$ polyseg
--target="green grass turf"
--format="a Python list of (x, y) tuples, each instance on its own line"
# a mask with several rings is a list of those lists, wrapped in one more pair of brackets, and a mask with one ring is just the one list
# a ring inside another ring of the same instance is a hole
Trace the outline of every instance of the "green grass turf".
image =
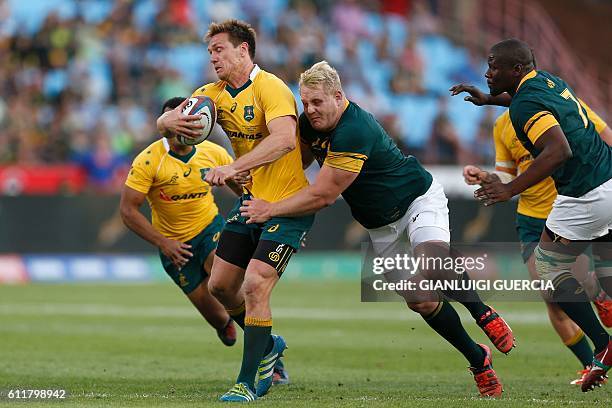
[[(504, 399), (497, 401), (479, 399), (465, 360), (418, 318), (398, 303), (374, 304), (359, 303), (359, 282), (308, 282), (282, 281), (274, 292), (274, 331), (285, 336), (289, 346), (286, 363), (291, 375), (292, 385), (276, 387), (257, 405), (303, 407), (377, 407), (382, 406), (437, 407), (612, 406), (612, 389), (609, 385), (587, 394), (568, 384), (578, 367), (577, 361), (562, 345), (546, 320), (543, 304), (511, 304), (495, 305), (513, 326), (519, 345), (508, 357), (494, 351), (495, 367), (505, 385)], [(239, 369), (242, 340), (233, 348), (224, 347), (179, 291), (170, 285), (93, 285), (48, 285), (0, 286), (0, 390), (5, 394), (9, 388), (66, 389), (70, 396), (64, 401), (28, 401), (26, 406), (182, 407), (222, 406), (215, 399), (231, 386)], [(480, 342), (486, 340), (458, 304), (465, 325)], [(0, 405), (23, 406), (2, 397)]]

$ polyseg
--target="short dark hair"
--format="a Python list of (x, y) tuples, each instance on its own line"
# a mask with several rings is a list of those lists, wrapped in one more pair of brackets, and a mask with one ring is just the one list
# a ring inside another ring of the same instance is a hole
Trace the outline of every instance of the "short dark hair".
[(208, 43), (213, 36), (222, 33), (227, 33), (229, 37), (229, 41), (236, 47), (245, 42), (247, 42), (249, 54), (253, 61), (255, 57), (256, 43), (256, 31), (246, 22), (235, 19), (231, 19), (218, 23), (214, 22), (210, 24), (204, 39)]
[(529, 69), (535, 69), (535, 55), (529, 45), (523, 41), (515, 38), (510, 38), (497, 43), (491, 47), (491, 51), (497, 55), (498, 62), (507, 66), (514, 66), (519, 64)]
[(162, 115), (166, 109), (174, 109), (180, 105), (187, 98), (183, 97), (173, 97), (165, 101), (162, 107), (161, 111)]

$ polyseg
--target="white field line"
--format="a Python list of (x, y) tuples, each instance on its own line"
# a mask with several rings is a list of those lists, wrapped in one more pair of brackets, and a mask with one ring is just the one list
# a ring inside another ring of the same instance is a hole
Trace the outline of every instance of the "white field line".
[[(174, 306), (168, 307), (150, 306), (152, 307), (83, 303), (0, 303), (0, 316), (86, 316), (144, 318), (170, 317), (175, 318), (192, 318), (197, 317), (197, 313), (191, 307)], [(301, 308), (279, 307), (273, 308), (274, 318), (281, 318), (311, 320), (351, 320), (392, 321), (410, 321), (421, 320), (416, 313), (412, 312), (400, 303), (391, 311), (389, 307), (379, 310), (372, 310), (376, 305), (365, 305), (357, 303), (355, 307), (340, 309), (333, 307), (329, 309), (319, 308)], [(519, 311), (501, 313), (505, 320), (511, 323), (530, 324), (537, 324), (548, 323), (548, 318), (543, 306), (541, 311)], [(469, 319), (467, 313), (463, 313), (461, 305), (455, 305), (463, 319)]]

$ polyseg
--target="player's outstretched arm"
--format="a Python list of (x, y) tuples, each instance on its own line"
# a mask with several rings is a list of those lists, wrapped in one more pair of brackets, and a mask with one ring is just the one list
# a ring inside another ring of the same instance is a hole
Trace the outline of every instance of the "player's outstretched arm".
[(188, 250), (192, 247), (187, 244), (172, 240), (159, 233), (139, 210), (146, 197), (146, 195), (127, 186), (124, 186), (122, 191), (120, 205), (120, 211), (123, 222), (128, 228), (153, 245), (159, 248), (163, 254), (170, 258), (176, 267), (180, 269), (194, 255)]
[(200, 136), (203, 125), (200, 123), (201, 115), (184, 115), (182, 111), (190, 99), (187, 98), (177, 107), (162, 114), (157, 120), (157, 128), (161, 135), (168, 138), (174, 137), (178, 134), (187, 137), (195, 137)]
[(572, 156), (572, 151), (560, 126), (556, 125), (545, 131), (537, 140), (534, 144), (541, 152), (528, 168), (521, 174), (509, 183), (505, 184), (500, 180), (483, 183), (481, 188), (477, 190), (474, 194), (476, 198), (488, 205), (507, 200), (548, 177), (560, 166)]
[(314, 213), (321, 209), (334, 203), (337, 198), (357, 177), (359, 173), (334, 168), (327, 165), (323, 165), (314, 183), (306, 187), (290, 197), (275, 203), (269, 203), (263, 200), (254, 199), (252, 200), (245, 200), (241, 209), (241, 215), (247, 217), (247, 223), (259, 223), (264, 222), (273, 217), (279, 216), (286, 217), (292, 217), (306, 215)]
[(294, 116), (283, 116), (273, 119), (268, 123), (268, 127), (270, 134), (266, 137), (252, 150), (239, 158), (231, 164), (214, 168), (209, 171), (206, 176), (205, 181), (212, 185), (225, 185), (227, 179), (231, 179), (238, 173), (248, 171), (255, 168), (275, 161), (296, 148), (296, 120)]
[(296, 131), (297, 122), (295, 116), (283, 116), (271, 120), (267, 125), (270, 134), (265, 138), (250, 152), (236, 159), (233, 165), (238, 172), (247, 171), (252, 169), (275, 161), (295, 149), (297, 144)]
[(479, 106), (485, 105), (510, 106), (512, 98), (509, 94), (503, 93), (499, 95), (493, 96), (487, 93), (484, 93), (474, 86), (466, 84), (458, 84), (450, 87), (451, 96), (459, 95), (461, 93), (466, 92), (470, 94), (463, 99), (476, 105)]

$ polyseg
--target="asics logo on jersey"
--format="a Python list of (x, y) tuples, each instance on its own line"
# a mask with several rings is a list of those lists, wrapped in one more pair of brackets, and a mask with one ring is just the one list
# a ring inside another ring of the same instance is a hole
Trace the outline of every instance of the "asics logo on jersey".
[(280, 225), (278, 224), (276, 224), (272, 226), (267, 229), (267, 232), (275, 232), (279, 229)]
[(185, 176), (183, 177), (188, 177), (191, 173), (192, 169), (190, 166), (189, 169), (186, 171), (185, 171), (183, 175)]

